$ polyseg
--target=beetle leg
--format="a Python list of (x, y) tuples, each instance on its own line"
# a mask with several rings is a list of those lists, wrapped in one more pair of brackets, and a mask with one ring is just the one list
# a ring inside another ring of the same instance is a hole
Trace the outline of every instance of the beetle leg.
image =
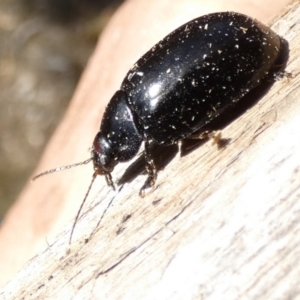
[(112, 178), (111, 173), (106, 173), (105, 176), (106, 181), (108, 186), (112, 187), (112, 188), (115, 192), (115, 188)]
[(220, 130), (212, 131), (207, 130), (199, 133), (195, 133), (185, 138), (186, 139), (203, 139), (201, 140), (207, 139), (211, 139), (213, 144), (216, 145), (217, 145), (218, 149), (221, 149), (225, 147), (230, 141), (230, 139), (222, 138), (221, 132)]
[(270, 77), (270, 80), (268, 81), (279, 81), (283, 79), (287, 80), (288, 83), (294, 76), (292, 75), (294, 74), (285, 71), (278, 71), (271, 73), (269, 77)]
[(195, 135), (195, 133), (185, 138), (188, 139), (212, 139), (214, 144), (218, 144), (221, 139), (221, 131), (217, 130), (218, 131), (210, 131), (208, 130), (201, 132), (197, 134), (197, 132)]
[(148, 175), (147, 179), (146, 180), (139, 193), (140, 197), (144, 197), (146, 193), (146, 190), (154, 186), (155, 182), (157, 178), (157, 171), (153, 160), (151, 155), (150, 148), (150, 143), (148, 138), (146, 138), (145, 145), (145, 151), (144, 155), (145, 159), (145, 168)]

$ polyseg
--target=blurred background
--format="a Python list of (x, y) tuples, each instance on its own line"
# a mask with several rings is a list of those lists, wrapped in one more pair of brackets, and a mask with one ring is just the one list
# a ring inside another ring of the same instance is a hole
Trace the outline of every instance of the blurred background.
[(116, 8), (121, 4), (122, 0), (0, 0), (0, 163), (0, 221), (12, 203), (17, 197), (38, 162), (47, 141), (64, 114), (82, 72), (97, 42), (99, 35)]

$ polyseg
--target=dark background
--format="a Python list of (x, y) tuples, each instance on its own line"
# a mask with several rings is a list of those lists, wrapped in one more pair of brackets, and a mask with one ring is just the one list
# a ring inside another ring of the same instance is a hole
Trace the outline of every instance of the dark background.
[(64, 114), (82, 72), (97, 42), (99, 35), (112, 14), (123, 0), (1, 0), (0, 5), (0, 146), (0, 220), (4, 215), (12, 202), (16, 199), (22, 188), (38, 162), (47, 141)]

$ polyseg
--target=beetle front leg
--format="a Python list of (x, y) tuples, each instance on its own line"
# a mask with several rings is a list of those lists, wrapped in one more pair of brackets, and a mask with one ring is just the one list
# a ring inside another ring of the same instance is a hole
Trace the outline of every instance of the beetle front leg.
[(106, 181), (108, 186), (113, 187), (111, 188), (115, 191), (116, 190), (112, 179), (111, 173), (106, 173), (105, 176)]
[(146, 180), (139, 193), (140, 197), (144, 197), (146, 193), (146, 190), (153, 187), (157, 178), (157, 171), (153, 160), (151, 155), (150, 148), (150, 143), (148, 137), (145, 142), (145, 150), (144, 154), (145, 160), (145, 168), (148, 175), (148, 176)]

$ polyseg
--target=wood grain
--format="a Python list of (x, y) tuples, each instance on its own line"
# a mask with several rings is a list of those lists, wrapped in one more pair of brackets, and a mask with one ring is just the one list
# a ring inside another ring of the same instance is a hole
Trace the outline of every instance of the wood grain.
[[(35, 257), (28, 264), (0, 293), (0, 299), (293, 299), (300, 298), (300, 142), (299, 138), (300, 118), (299, 54), (300, 44), (300, 6), (296, 3), (274, 21), (272, 28), (289, 42), (290, 55), (286, 71), (293, 73), (293, 79), (276, 82), (258, 102), (222, 130), (222, 137), (231, 139), (225, 148), (219, 149), (209, 141), (185, 156), (176, 153), (159, 173), (155, 190), (142, 200), (137, 193), (146, 177), (140, 174), (140, 161), (119, 165), (113, 175), (126, 181), (114, 192), (105, 186), (104, 181), (95, 188), (97, 195), (85, 206), (82, 216), (75, 229), (73, 244), (68, 245), (70, 226), (46, 250)], [(167, 159), (158, 154), (156, 160)], [(130, 176), (125, 171), (131, 168)]]

